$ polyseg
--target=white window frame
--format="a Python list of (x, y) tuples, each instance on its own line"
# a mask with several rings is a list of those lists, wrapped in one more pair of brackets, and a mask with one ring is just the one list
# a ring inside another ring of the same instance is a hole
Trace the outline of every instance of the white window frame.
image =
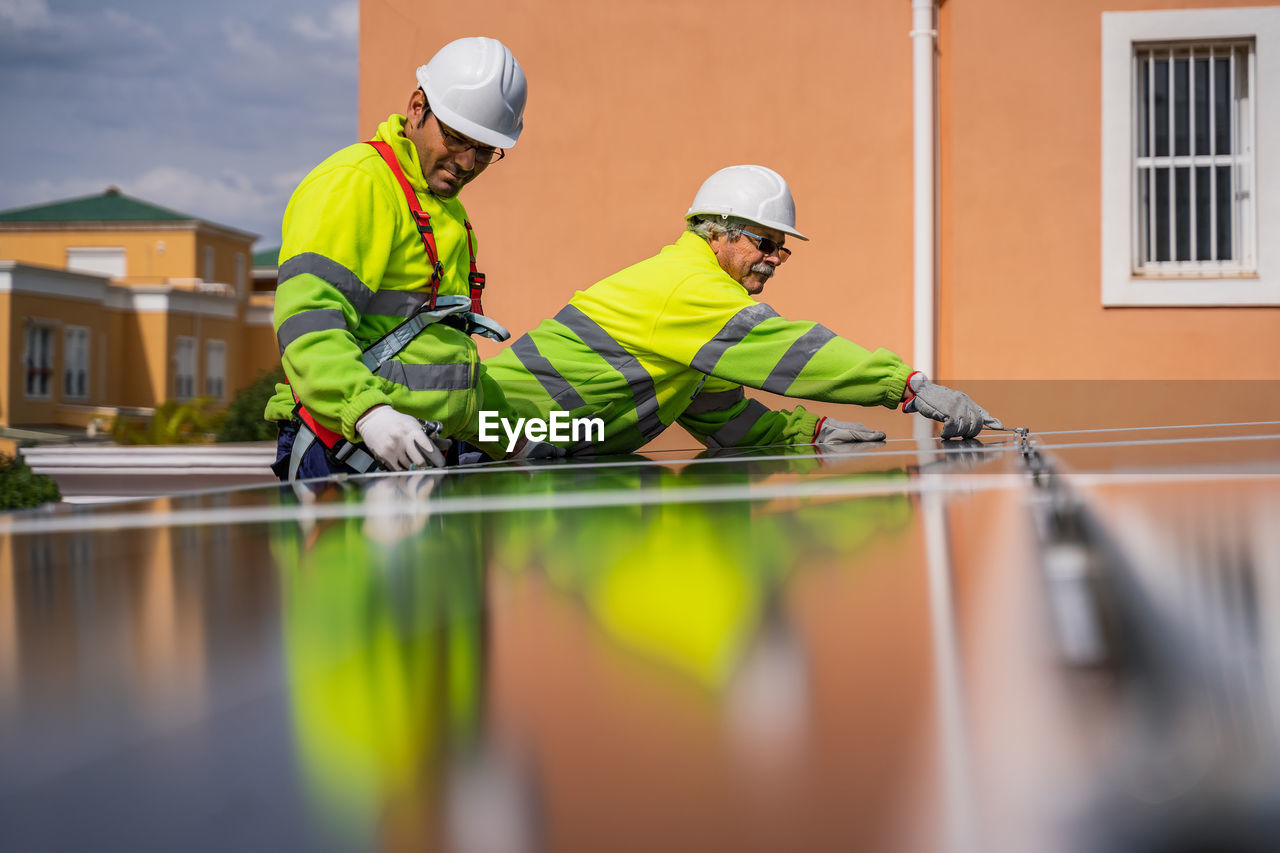
[(63, 333), (64, 344), (63, 365), (63, 399), (86, 400), (90, 395), (89, 358), (91, 342), (90, 328), (78, 326), (65, 326)]
[[(1280, 241), (1265, 238), (1280, 230), (1280, 87), (1267, 84), (1280, 78), (1280, 7), (1102, 13), (1101, 297), (1103, 306), (1221, 306), (1280, 305)], [(1249, 103), (1252, 114), (1252, 138), (1243, 140), (1252, 152), (1252, 227), (1245, 232), (1244, 264), (1211, 269), (1193, 263), (1160, 265), (1161, 269), (1139, 269), (1138, 258), (1135, 121), (1135, 49), (1158, 43), (1178, 44), (1252, 41)]]
[(225, 400), (226, 374), (226, 345), (224, 341), (216, 339), (206, 340), (205, 354), (204, 394), (218, 402)]
[(189, 336), (177, 336), (175, 341), (174, 362), (174, 399), (182, 401), (195, 398), (196, 378), (197, 338)]
[(24, 372), (24, 398), (35, 400), (48, 400), (52, 398), (52, 393), (55, 383), (54, 364), (54, 352), (57, 324), (49, 321), (30, 320), (25, 324), (23, 360)]
[(123, 278), (127, 276), (127, 255), (124, 247), (116, 246), (93, 246), (91, 247), (67, 247), (65, 251), (66, 268), (72, 271), (112, 278)]

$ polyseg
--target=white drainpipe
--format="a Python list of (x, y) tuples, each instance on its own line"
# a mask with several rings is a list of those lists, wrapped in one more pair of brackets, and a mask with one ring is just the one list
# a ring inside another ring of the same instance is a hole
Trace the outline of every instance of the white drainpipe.
[(936, 209), (935, 186), (936, 137), (935, 118), (935, 46), (937, 33), (935, 28), (936, 0), (912, 0), (913, 75), (914, 243), (914, 278), (913, 367), (932, 378), (937, 377), (936, 330)]

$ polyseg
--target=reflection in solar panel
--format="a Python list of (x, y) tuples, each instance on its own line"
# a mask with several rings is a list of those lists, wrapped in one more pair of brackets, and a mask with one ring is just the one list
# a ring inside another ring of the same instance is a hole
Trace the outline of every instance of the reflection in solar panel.
[(694, 452), (341, 479), (305, 487), (256, 487), (11, 516), (0, 521), (0, 820), (5, 849), (612, 850), (695, 849), (1064, 850), (1273, 849), (1280, 823), (1277, 697), (1280, 620), (1280, 423), (1268, 422), (1151, 429), (999, 434), (971, 441), (897, 440), (835, 452), (807, 446), (718, 453)]

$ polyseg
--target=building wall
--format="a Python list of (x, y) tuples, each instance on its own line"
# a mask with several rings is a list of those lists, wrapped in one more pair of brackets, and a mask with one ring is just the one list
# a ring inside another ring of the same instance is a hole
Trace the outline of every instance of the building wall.
[[(358, 132), (367, 139), (389, 112), (403, 112), (415, 86), (414, 69), (450, 40), (483, 32), (508, 43), (526, 71), (530, 85), (524, 135), (509, 155), (465, 190), (462, 196), (480, 237), (480, 267), (490, 276), (485, 308), (517, 336), (556, 311), (579, 289), (654, 253), (681, 233), (685, 213), (702, 181), (719, 168), (737, 163), (763, 163), (785, 175), (797, 200), (799, 229), (810, 237), (768, 287), (764, 297), (787, 317), (818, 319), (867, 346), (886, 346), (909, 357), (911, 321), (910, 9), (908, 2), (806, 4), (792, 14), (772, 3), (750, 0), (723, 11), (671, 0), (636, 5), (563, 0), (551, 15), (541, 4), (498, 2), (478, 22), (472, 9), (437, 3), (411, 9), (382, 0), (361, 2)], [(500, 346), (482, 341), (486, 354)]]
[[(468, 9), (433, 3), (426, 15), (383, 0), (361, 3), (359, 133), (367, 138), (389, 111), (403, 112), (414, 83), (414, 68), (450, 39), (482, 32), (506, 41), (524, 66), (530, 85), (524, 135), (509, 156), (462, 193), (482, 241), (480, 264), (490, 277), (486, 308), (518, 335), (558, 309), (576, 290), (655, 251), (680, 233), (682, 216), (703, 178), (726, 164), (758, 161), (787, 177), (797, 202), (799, 229), (811, 236), (767, 288), (763, 297), (786, 316), (817, 319), (866, 346), (887, 346), (911, 360), (912, 275), (911, 11), (909, 2), (806, 5), (795, 14), (779, 14), (777, 5), (748, 0), (726, 15), (685, 3), (607, 4), (565, 0), (553, 16), (536, 4), (498, 2), (479, 26)], [(940, 295), (939, 375), (947, 380), (1280, 378), (1279, 308), (1107, 308), (1100, 299), (1100, 37), (1102, 11), (1264, 5), (1260, 0), (1055, 0), (1033, 4), (1012, 0), (944, 1), (939, 16)]]
[(1018, 0), (976, 2), (944, 2), (940, 16), (942, 223), (940, 358), (944, 374), (967, 379), (1280, 379), (1280, 308), (1102, 308), (1100, 293), (1101, 12), (1106, 11), (1262, 6), (1257, 0), (1160, 0), (1156, 2), (1068, 0), (1036, 4), (1036, 15)]
[(206, 246), (214, 249), (214, 274), (211, 281), (237, 286), (237, 268), (239, 272), (239, 286), (241, 295), (249, 292), (252, 287), (252, 237), (239, 237), (228, 233), (202, 228), (196, 234), (194, 250), (194, 270), (197, 277), (204, 277), (204, 253)]
[(127, 278), (133, 282), (143, 284), (160, 284), (171, 278), (198, 278), (199, 270), (195, 263), (195, 233), (190, 223), (170, 229), (134, 229), (126, 227), (109, 227), (90, 229), (50, 229), (45, 231), (0, 229), (0, 258), (58, 268), (66, 268), (67, 247), (89, 247), (94, 246), (121, 247), (125, 249)]

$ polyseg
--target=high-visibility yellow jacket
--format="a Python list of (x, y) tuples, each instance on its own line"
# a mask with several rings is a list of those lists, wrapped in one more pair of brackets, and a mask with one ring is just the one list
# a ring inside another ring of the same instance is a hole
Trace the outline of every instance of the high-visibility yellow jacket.
[[(338, 151), (315, 168), (296, 189), (285, 212), (274, 320), (284, 371), (299, 399), (321, 424), (356, 441), (355, 422), (374, 405), (389, 404), (402, 413), (443, 423), (443, 434), (473, 439), (478, 408), (500, 406), (501, 390), (486, 378), (473, 340), (461, 331), (445, 324), (430, 325), (400, 353), (373, 373), (361, 362), (361, 349), (397, 326), (429, 297), (430, 266), (423, 243), (397, 179), (373, 147), (361, 142)], [(374, 139), (389, 142), (424, 211), (429, 213), (443, 274), (438, 294), (469, 296), (470, 259), (465, 209), (458, 199), (441, 200), (429, 192), (414, 144), (403, 134), (405, 116), (393, 115), (381, 124)], [(295, 402), (288, 386), (279, 385), (264, 414), (268, 420), (289, 420)]]
[(502, 385), (509, 417), (548, 419), (552, 410), (567, 411), (571, 417), (598, 417), (604, 421), (604, 442), (569, 444), (570, 452), (627, 452), (638, 449), (676, 420), (702, 442), (714, 447), (812, 442), (818, 417), (798, 405), (794, 411), (774, 411), (744, 396), (743, 385), (789, 396), (839, 403), (896, 406), (901, 400), (911, 368), (895, 354), (883, 348), (871, 352), (814, 322), (787, 320), (765, 303), (758, 303), (721, 268), (707, 242), (688, 231), (658, 254), (576, 293), (563, 310), (484, 363), (490, 377)]

